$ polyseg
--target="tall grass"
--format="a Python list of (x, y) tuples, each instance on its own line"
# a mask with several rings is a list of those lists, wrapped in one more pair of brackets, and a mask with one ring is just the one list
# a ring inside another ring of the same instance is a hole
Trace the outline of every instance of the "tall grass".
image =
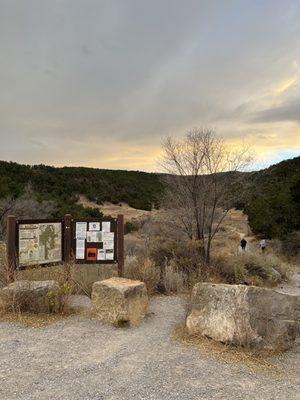
[(160, 272), (159, 268), (155, 264), (155, 263), (148, 258), (139, 258), (135, 256), (127, 256), (125, 260), (124, 272), (124, 276), (127, 278), (144, 282), (147, 288), (148, 294), (152, 294), (156, 289), (160, 279)]

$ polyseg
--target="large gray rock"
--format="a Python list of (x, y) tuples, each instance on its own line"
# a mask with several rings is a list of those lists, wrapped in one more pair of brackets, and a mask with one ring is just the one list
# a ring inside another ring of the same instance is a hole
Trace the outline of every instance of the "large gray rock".
[(66, 305), (67, 309), (70, 313), (79, 314), (89, 314), (91, 311), (91, 298), (86, 295), (71, 295), (67, 297), (67, 303)]
[(24, 311), (36, 313), (41, 313), (58, 312), (60, 301), (60, 289), (58, 283), (52, 280), (47, 281), (17, 281), (8, 285), (8, 286), (2, 289), (0, 295), (3, 304), (6, 309), (14, 311)]
[(279, 293), (270, 289), (251, 286), (203, 283), (199, 283), (193, 288), (192, 297), (192, 310), (186, 321), (187, 328), (190, 333), (205, 336), (221, 342), (274, 351), (287, 349), (291, 347), (300, 330), (300, 296), (296, 296)]
[(100, 319), (114, 324), (115, 325), (121, 325), (125, 323), (132, 325), (137, 325), (147, 312), (148, 306), (148, 299), (146, 285), (142, 282), (118, 277), (114, 277), (109, 279), (93, 283), (92, 296), (92, 309), (95, 316)]

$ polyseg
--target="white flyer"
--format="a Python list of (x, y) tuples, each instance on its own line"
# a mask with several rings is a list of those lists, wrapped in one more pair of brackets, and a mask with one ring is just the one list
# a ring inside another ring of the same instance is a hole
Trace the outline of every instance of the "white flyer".
[(114, 251), (109, 249), (108, 248), (105, 252), (106, 256), (106, 260), (113, 260), (114, 258)]
[(87, 223), (85, 222), (76, 222), (76, 239), (84, 239), (86, 238), (87, 228)]
[(100, 231), (100, 222), (90, 222), (89, 225), (89, 231)]
[(87, 234), (87, 242), (101, 242), (102, 240), (102, 232), (100, 231), (88, 231)]
[(32, 225), (32, 227), (26, 229), (22, 227), (27, 225), (20, 225), (19, 234), (19, 239), (35, 239), (33, 238), (37, 237), (37, 233), (38, 225)]
[(114, 232), (102, 232), (102, 241), (114, 241)]
[(105, 232), (110, 232), (111, 228), (111, 224), (110, 221), (102, 221), (102, 231)]
[(106, 253), (104, 249), (98, 249), (97, 254), (97, 260), (104, 260), (106, 259), (105, 254), (106, 256), (105, 252)]
[(77, 239), (76, 242), (76, 259), (84, 259), (85, 257), (85, 239)]
[(103, 249), (114, 249), (114, 241), (110, 241), (111, 240), (107, 241), (103, 241)]

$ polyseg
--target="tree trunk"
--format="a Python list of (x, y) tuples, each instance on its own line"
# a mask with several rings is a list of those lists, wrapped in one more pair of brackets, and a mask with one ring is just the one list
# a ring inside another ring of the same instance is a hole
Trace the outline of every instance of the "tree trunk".
[(209, 237), (207, 243), (205, 251), (205, 265), (209, 267), (210, 266), (211, 256), (211, 239), (212, 241), (211, 237)]

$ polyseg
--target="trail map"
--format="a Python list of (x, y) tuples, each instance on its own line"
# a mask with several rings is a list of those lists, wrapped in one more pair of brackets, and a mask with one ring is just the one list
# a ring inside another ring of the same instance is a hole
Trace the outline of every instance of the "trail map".
[(19, 226), (19, 261), (20, 265), (26, 265), (43, 264), (62, 261), (62, 245), (61, 241), (62, 237), (62, 224), (58, 222), (56, 223), (21, 224)]

